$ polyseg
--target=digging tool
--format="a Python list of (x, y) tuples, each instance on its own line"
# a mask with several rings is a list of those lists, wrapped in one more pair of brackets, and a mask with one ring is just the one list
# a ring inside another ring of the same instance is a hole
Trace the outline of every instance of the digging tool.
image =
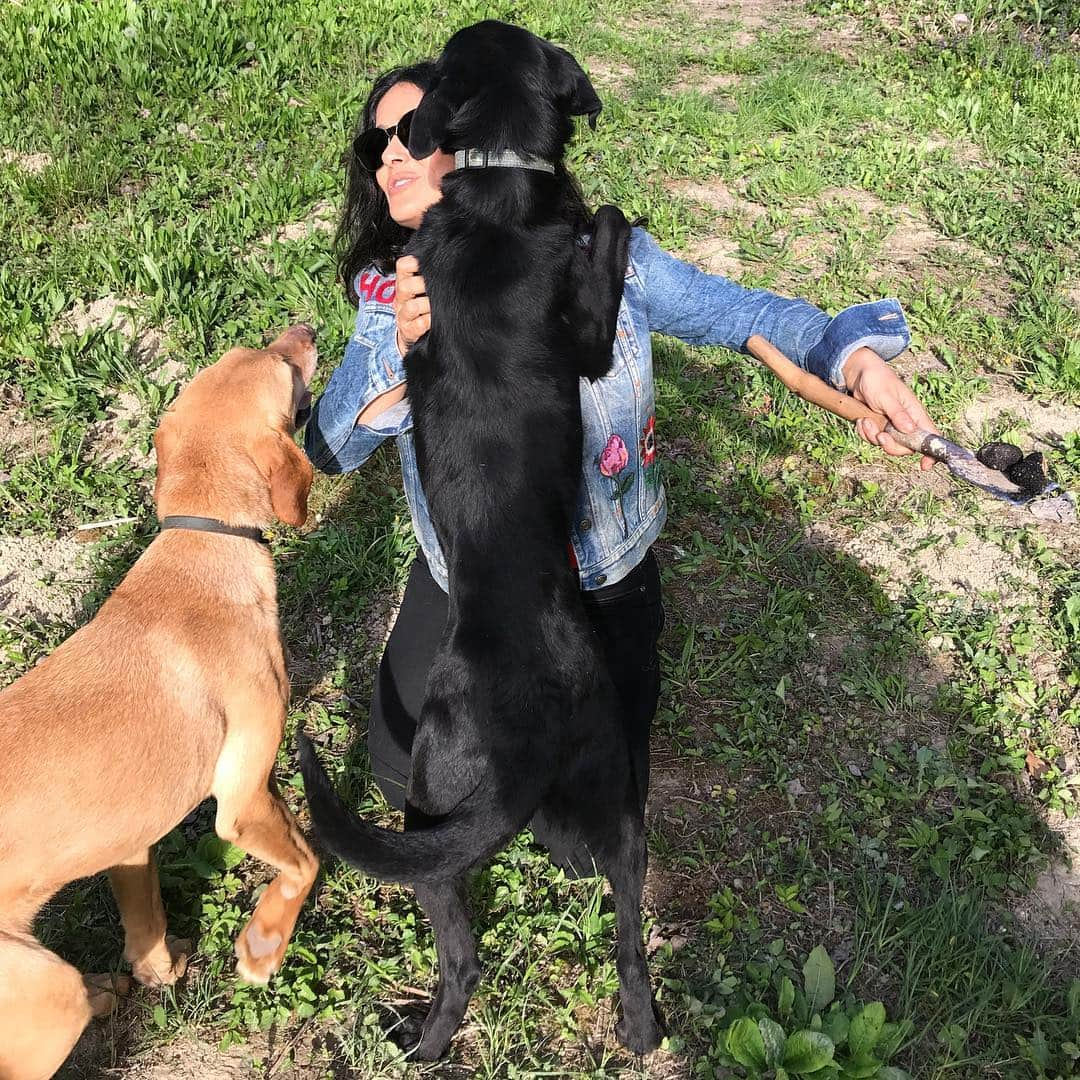
[(1078, 523), (1075, 501), (1070, 493), (1053, 494), (1061, 490), (1056, 484), (1048, 483), (1042, 491), (1034, 494), (1020, 487), (1003, 472), (987, 467), (971, 452), (937, 433), (918, 428), (910, 433), (901, 432), (884, 417), (850, 396), (836, 390), (816, 376), (798, 367), (763, 337), (756, 335), (747, 340), (747, 350), (765, 365), (793, 392), (804, 399), (850, 421), (866, 418), (875, 419), (893, 439), (914, 452), (926, 455), (946, 465), (951, 474), (1017, 509), (1027, 512), (1039, 519), (1061, 523)]

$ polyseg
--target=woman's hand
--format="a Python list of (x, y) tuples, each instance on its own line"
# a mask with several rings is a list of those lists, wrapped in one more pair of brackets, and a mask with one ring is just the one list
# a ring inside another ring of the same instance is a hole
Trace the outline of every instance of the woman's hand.
[(418, 260), (413, 256), (403, 256), (396, 261), (396, 292), (394, 306), (397, 326), (396, 341), (399, 353), (402, 357), (416, 341), (430, 330), (430, 302), (427, 296), (424, 279), (420, 276)]
[[(933, 432), (938, 430), (919, 400), (888, 364), (869, 348), (863, 347), (852, 353), (843, 365), (843, 376), (849, 393), (875, 411), (884, 414), (898, 430), (910, 433), (919, 427)], [(857, 429), (862, 439), (893, 456), (903, 456), (912, 452), (888, 435), (876, 421), (866, 418), (857, 421)], [(925, 471), (934, 465), (934, 458), (923, 456), (919, 466)]]

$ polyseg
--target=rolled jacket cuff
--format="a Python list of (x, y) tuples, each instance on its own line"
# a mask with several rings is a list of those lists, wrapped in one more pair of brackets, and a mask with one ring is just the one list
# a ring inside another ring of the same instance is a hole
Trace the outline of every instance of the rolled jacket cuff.
[(848, 358), (859, 348), (868, 347), (888, 362), (905, 350), (910, 342), (910, 332), (899, 302), (895, 297), (850, 306), (837, 314), (829, 322), (820, 341), (807, 354), (807, 369), (825, 377), (838, 390), (847, 390), (842, 368)]

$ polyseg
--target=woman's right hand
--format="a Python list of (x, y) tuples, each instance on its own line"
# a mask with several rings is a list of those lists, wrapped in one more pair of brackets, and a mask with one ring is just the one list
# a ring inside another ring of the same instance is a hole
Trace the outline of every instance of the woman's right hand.
[(394, 305), (397, 328), (396, 340), (399, 353), (403, 356), (416, 341), (430, 330), (430, 302), (427, 296), (424, 279), (420, 276), (418, 260), (413, 256), (403, 256), (396, 261), (396, 292)]

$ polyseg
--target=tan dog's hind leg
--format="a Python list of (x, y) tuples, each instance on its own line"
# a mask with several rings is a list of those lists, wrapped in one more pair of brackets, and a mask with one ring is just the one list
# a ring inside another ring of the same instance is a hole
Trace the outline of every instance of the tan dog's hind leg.
[(305, 840), (295, 818), (277, 792), (272, 772), (283, 723), (268, 721), (264, 715), (257, 726), (242, 726), (229, 717), (229, 732), (216, 769), (213, 793), (218, 802), (215, 829), (220, 836), (281, 871), (261, 895), (251, 919), (236, 941), (237, 973), (246, 981), (264, 985), (279, 968), (301, 908), (318, 874), (318, 861)]
[(94, 989), (93, 1003), (80, 973), (30, 936), (0, 932), (0, 1080), (47, 1080), (63, 1063), (93, 1015), (102, 1015), (115, 1006), (115, 997), (104, 991)]
[(166, 938), (166, 920), (161, 897), (157, 868), (152, 849), (145, 849), (109, 869), (108, 874), (125, 931), (125, 958), (132, 964), (132, 973), (137, 981), (147, 986), (156, 987), (171, 985), (185, 973), (190, 942)]

